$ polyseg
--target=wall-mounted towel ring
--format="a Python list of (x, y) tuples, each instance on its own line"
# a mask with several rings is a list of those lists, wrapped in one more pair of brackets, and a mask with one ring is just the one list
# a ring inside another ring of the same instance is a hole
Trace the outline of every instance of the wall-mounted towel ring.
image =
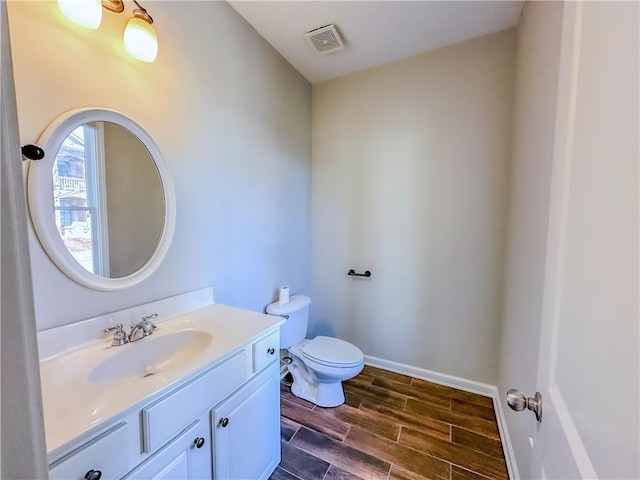
[(368, 270), (367, 270), (363, 273), (356, 273), (354, 269), (350, 269), (347, 274), (348, 276), (363, 277), (371, 277), (372, 273)]

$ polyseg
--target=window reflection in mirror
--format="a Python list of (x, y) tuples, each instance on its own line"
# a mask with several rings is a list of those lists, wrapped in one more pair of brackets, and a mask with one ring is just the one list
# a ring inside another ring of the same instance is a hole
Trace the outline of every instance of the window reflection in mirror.
[(58, 150), (52, 169), (55, 222), (59, 234), (66, 248), (76, 261), (87, 271), (106, 278), (119, 278), (132, 274), (145, 265), (157, 246), (162, 232), (164, 220), (164, 196), (161, 182), (155, 163), (144, 145), (129, 131), (118, 125), (108, 122), (93, 122), (79, 126), (67, 136)]
[(104, 124), (100, 122), (79, 126), (65, 139), (59, 150), (53, 165), (53, 180), (55, 221), (60, 235), (67, 249), (80, 265), (89, 271), (101, 276), (109, 277), (108, 248), (102, 238), (106, 238), (102, 233), (106, 231), (105, 198), (98, 193), (105, 192), (104, 179)]

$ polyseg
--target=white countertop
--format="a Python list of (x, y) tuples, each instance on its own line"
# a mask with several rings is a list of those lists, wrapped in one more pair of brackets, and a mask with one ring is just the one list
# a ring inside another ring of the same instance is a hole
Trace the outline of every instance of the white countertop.
[[(251, 342), (283, 322), (281, 318), (217, 304), (210, 305), (155, 323), (159, 328), (150, 336), (122, 346), (111, 347), (111, 336), (60, 353), (44, 359), (40, 363), (40, 367), (47, 448), (50, 459), (63, 452), (70, 443), (91, 435), (109, 421), (134, 410), (183, 383), (239, 348)], [(143, 349), (146, 341), (182, 330), (197, 330), (211, 335), (212, 339), (204, 348), (171, 365), (162, 368), (156, 373), (144, 378), (134, 375), (127, 376), (102, 384), (90, 380), (91, 373), (95, 366), (127, 349)]]

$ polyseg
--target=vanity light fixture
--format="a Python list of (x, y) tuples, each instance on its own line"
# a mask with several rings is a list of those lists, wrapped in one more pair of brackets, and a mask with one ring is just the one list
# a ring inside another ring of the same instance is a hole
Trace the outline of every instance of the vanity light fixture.
[(71, 21), (82, 27), (90, 29), (97, 29), (100, 25), (102, 18), (102, 6), (100, 0), (58, 0), (58, 7), (64, 16)]
[(158, 42), (156, 33), (152, 24), (153, 20), (144, 8), (135, 0), (133, 0), (138, 8), (133, 10), (133, 16), (128, 22), (125, 28), (124, 35), (124, 42), (125, 48), (129, 54), (138, 59), (145, 62), (154, 62), (157, 55), (158, 49)]
[[(158, 42), (156, 32), (153, 26), (153, 19), (137, 0), (132, 1), (138, 8), (134, 8), (132, 18), (127, 22), (124, 32), (124, 45), (127, 52), (136, 59), (150, 63), (155, 61), (158, 50)], [(73, 22), (83, 27), (96, 30), (100, 25), (102, 17), (102, 8), (115, 13), (121, 13), (125, 10), (123, 0), (57, 0), (59, 8), (63, 15)]]

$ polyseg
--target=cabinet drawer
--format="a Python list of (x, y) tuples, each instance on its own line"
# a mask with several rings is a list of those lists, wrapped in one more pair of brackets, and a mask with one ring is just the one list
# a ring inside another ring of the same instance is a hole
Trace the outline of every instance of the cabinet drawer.
[(152, 452), (170, 440), (201, 413), (208, 408), (222, 400), (244, 383), (247, 378), (247, 365), (246, 350), (242, 350), (194, 380), (177, 391), (159, 400), (142, 411), (144, 438), (144, 450), (148, 453)]
[(276, 359), (279, 358), (280, 342), (279, 329), (263, 338), (257, 341), (253, 344), (253, 373), (260, 371)]
[(128, 443), (128, 423), (120, 423), (84, 445), (80, 448), (52, 464), (49, 471), (49, 479), (54, 480), (84, 479), (89, 470), (101, 471), (101, 480), (119, 479), (128, 469), (127, 455)]

